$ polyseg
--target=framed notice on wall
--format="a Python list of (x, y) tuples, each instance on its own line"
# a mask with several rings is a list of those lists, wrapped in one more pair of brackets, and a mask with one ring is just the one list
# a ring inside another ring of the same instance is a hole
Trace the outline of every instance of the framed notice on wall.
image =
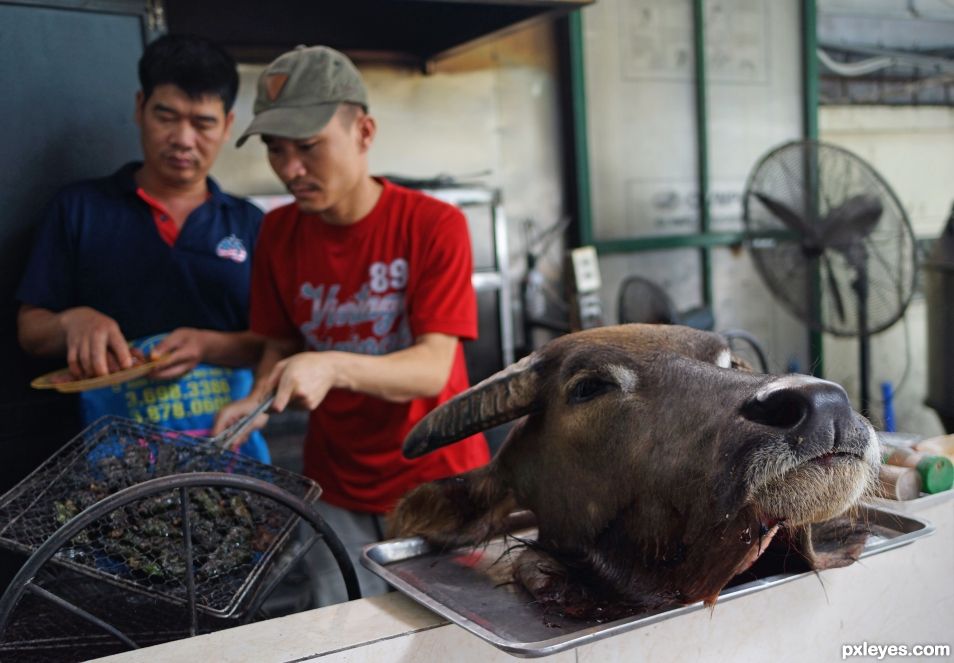
[[(658, 78), (692, 79), (694, 66), (694, 41), (690, 3), (670, 0), (622, 0), (619, 4), (619, 20), (622, 47), (621, 62), (624, 79)], [(708, 0), (704, 3), (706, 36), (706, 62), (709, 80), (759, 84), (767, 82), (767, 4), (761, 0)]]
[[(737, 250), (744, 235), (741, 200), (747, 176), (759, 157), (774, 145), (802, 136), (803, 100), (801, 0), (603, 0), (581, 11), (590, 203), (589, 239), (599, 252), (604, 310), (615, 311), (622, 281), (634, 274), (660, 284), (681, 310), (705, 304), (712, 306), (717, 327), (743, 326), (776, 351), (783, 367), (791, 355), (803, 365), (804, 330), (782, 313), (758, 279), (746, 252)], [(697, 64), (696, 47), (703, 44), (704, 60)]]
[(698, 94), (705, 94), (705, 118), (710, 230), (741, 230), (740, 198), (747, 173), (763, 152), (774, 144), (797, 137), (801, 131), (801, 88), (800, 45), (798, 0), (705, 0), (702, 4), (705, 82), (697, 87), (693, 0), (602, 0), (582, 12), (593, 238), (603, 241), (700, 233), (699, 193), (699, 137)]

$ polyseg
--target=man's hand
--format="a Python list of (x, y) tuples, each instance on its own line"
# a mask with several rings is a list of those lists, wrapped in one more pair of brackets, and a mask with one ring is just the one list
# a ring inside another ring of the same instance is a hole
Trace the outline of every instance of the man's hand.
[(128, 344), (115, 320), (89, 307), (79, 307), (67, 310), (60, 314), (60, 321), (65, 334), (69, 368), (74, 377), (81, 378), (106, 375), (111, 372), (133, 366), (133, 358)]
[[(385, 355), (373, 356), (337, 351), (303, 352), (289, 356), (299, 343), (271, 339), (267, 342), (257, 373), (256, 385), (251, 396), (226, 406), (219, 412), (213, 432), (217, 434), (254, 409), (269, 392), (275, 394), (271, 408), (272, 412), (283, 412), (289, 405), (314, 410), (322, 403), (330, 389), (344, 389), (399, 403), (422, 397), (433, 397), (439, 393), (447, 381), (458, 344), (457, 337), (430, 332), (419, 337), (411, 347)], [(260, 421), (263, 426), (267, 419), (261, 417)]]
[(278, 362), (273, 369), (267, 383), (275, 393), (272, 409), (277, 412), (282, 412), (289, 404), (309, 410), (313, 410), (321, 404), (330, 389), (336, 386), (336, 372), (334, 362), (337, 353), (315, 352), (303, 352)]
[[(218, 435), (232, 425), (250, 414), (262, 401), (262, 397), (254, 393), (243, 399), (235, 401), (224, 406), (217, 414), (212, 431), (212, 435)], [(228, 449), (235, 450), (244, 443), (253, 431), (263, 428), (268, 423), (268, 415), (263, 413), (257, 417), (242, 436), (230, 441)]]
[(190, 328), (178, 328), (169, 334), (153, 348), (150, 359), (163, 359), (163, 363), (150, 374), (151, 379), (166, 380), (177, 378), (189, 372), (204, 358), (205, 352), (206, 331)]

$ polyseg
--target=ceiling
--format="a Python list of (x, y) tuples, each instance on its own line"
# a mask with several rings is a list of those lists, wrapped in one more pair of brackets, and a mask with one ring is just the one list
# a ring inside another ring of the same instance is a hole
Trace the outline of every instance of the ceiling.
[(299, 44), (323, 44), (346, 52), (358, 61), (380, 60), (408, 62), (422, 66), (505, 31), (515, 29), (528, 21), (557, 16), (591, 3), (595, 0), (274, 0), (266, 3), (259, 0), (164, 0), (165, 17), (169, 32), (188, 32), (212, 39), (223, 45), (242, 63), (266, 62)]

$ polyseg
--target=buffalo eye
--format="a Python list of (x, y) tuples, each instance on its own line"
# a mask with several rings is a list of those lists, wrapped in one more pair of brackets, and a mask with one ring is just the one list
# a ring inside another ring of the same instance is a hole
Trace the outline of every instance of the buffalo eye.
[(754, 372), (752, 365), (744, 359), (733, 354), (731, 357), (731, 362), (730, 367), (733, 369), (751, 373)]
[(580, 404), (591, 400), (617, 387), (616, 383), (597, 377), (587, 377), (579, 380), (573, 385), (569, 392), (568, 401), (571, 404)]

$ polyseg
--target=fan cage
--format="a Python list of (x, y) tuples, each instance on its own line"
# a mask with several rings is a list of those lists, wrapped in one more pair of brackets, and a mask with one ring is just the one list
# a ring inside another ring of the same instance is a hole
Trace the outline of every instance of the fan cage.
[[(790, 141), (768, 152), (750, 173), (743, 198), (743, 212), (752, 259), (763, 281), (785, 308), (812, 329), (843, 337), (882, 332), (900, 319), (913, 296), (917, 271), (917, 256), (913, 231), (899, 199), (884, 179), (862, 159), (846, 149), (817, 141)], [(870, 232), (853, 243), (843, 239), (841, 249), (820, 245), (820, 238), (838, 231), (832, 224), (833, 212), (854, 196), (876, 196), (884, 211)], [(803, 227), (792, 227), (766, 206), (760, 195), (783, 205), (798, 216)], [(866, 300), (867, 324), (860, 325), (858, 288), (859, 264), (866, 270), (868, 293)]]

